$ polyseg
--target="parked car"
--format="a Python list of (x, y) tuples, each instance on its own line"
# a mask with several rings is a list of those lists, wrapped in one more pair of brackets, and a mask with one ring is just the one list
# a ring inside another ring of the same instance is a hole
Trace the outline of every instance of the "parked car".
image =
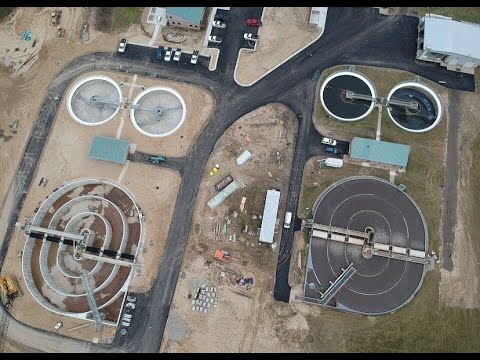
[(323, 137), (321, 143), (327, 145), (336, 146), (337, 142), (336, 140), (325, 137)]
[(218, 28), (222, 28), (222, 29), (226, 28), (226, 22), (219, 20), (215, 20), (212, 24), (212, 26)]
[(170, 47), (168, 47), (165, 53), (165, 56), (164, 60), (168, 62), (171, 60), (172, 54), (172, 48)]
[(164, 48), (163, 46), (159, 46), (156, 52), (156, 56), (155, 56), (158, 61), (161, 62), (162, 62), (163, 58)]
[(126, 47), (127, 43), (127, 40), (125, 39), (121, 39), (121, 40), (118, 47), (118, 52), (121, 53), (125, 52)]
[(128, 302), (132, 302), (132, 303), (136, 302), (136, 297), (134, 296), (129, 296), (131, 295), (127, 296), (127, 300)]
[(174, 51), (174, 55), (173, 60), (178, 62), (180, 60), (181, 54), (181, 49), (177, 49)]
[(123, 316), (123, 319), (127, 319), (131, 320), (132, 316), (133, 315), (125, 313)]
[(56, 331), (57, 330), (64, 325), (63, 324), (62, 322), (58, 322), (54, 327)]
[(214, 21), (220, 21), (228, 23), (230, 20), (230, 16), (226, 14), (216, 14), (214, 18)]
[(199, 51), (197, 50), (195, 50), (192, 55), (191, 58), (191, 64), (196, 64), (198, 60), (199, 56)]
[(326, 150), (328, 153), (336, 154), (334, 155), (338, 154), (338, 150), (336, 148), (332, 147), (327, 147)]
[(220, 43), (222, 42), (222, 38), (218, 36), (211, 36), (211, 34), (208, 38), (208, 41), (211, 42), (216, 43)]
[(258, 35), (254, 35), (251, 33), (244, 33), (244, 39), (250, 41), (258, 41), (259, 38)]
[(131, 322), (131, 319), (130, 318), (126, 318), (125, 315), (122, 319), (122, 321), (129, 323)]
[(126, 327), (129, 327), (130, 325), (130, 323), (128, 322), (122, 321), (122, 325)]
[(317, 81), (320, 77), (321, 72), (318, 68), (317, 71), (316, 69), (311, 79), (313, 81)]
[(246, 20), (246, 22), (247, 26), (258, 27), (262, 26), (262, 21), (259, 20), (255, 18), (250, 18)]
[(134, 310), (136, 306), (134, 303), (128, 302), (125, 306), (126, 308), (130, 308), (130, 309)]

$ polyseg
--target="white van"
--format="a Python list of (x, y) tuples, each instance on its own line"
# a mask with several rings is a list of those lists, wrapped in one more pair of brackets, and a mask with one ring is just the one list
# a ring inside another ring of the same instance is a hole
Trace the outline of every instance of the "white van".
[(284, 224), (284, 228), (290, 228), (292, 216), (292, 212), (286, 212), (285, 217)]

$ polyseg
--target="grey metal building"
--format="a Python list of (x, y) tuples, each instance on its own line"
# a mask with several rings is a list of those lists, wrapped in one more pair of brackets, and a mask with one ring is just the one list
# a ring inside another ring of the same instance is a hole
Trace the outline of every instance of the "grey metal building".
[(166, 13), (169, 26), (170, 25), (181, 27), (189, 29), (200, 30), (202, 25), (205, 13), (206, 7), (166, 7)]
[(466, 73), (473, 74), (476, 67), (480, 65), (480, 25), (472, 23), (460, 21), (455, 21), (451, 18), (433, 14), (427, 14), (425, 17), (421, 18), (418, 27), (418, 34), (416, 59), (425, 61), (436, 62), (450, 70)]
[(275, 190), (267, 190), (267, 194), (265, 204), (262, 220), (261, 229), (259, 239), (259, 241), (265, 243), (272, 244), (274, 235), (277, 216), (280, 198), (280, 192)]

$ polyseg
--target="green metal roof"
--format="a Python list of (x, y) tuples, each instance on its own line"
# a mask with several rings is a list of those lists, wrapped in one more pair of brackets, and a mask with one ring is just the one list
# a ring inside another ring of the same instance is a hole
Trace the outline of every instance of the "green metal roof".
[(205, 7), (166, 7), (166, 11), (167, 15), (173, 15), (195, 24), (200, 25), (202, 19), (205, 11)]
[(92, 141), (89, 152), (89, 157), (93, 159), (106, 161), (113, 162), (121, 164), (125, 164), (128, 155), (129, 145), (128, 141), (111, 138), (100, 136), (95, 136)]
[(407, 145), (374, 140), (364, 138), (354, 137), (350, 146), (350, 157), (354, 159), (358, 159), (383, 163), (405, 167), (407, 166), (410, 149), (410, 146)]

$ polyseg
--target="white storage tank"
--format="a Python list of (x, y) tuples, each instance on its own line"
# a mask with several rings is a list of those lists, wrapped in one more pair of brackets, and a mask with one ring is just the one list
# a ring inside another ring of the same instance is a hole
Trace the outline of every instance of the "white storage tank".
[(252, 154), (247, 150), (245, 150), (241, 155), (237, 157), (236, 162), (238, 166), (244, 165), (252, 156)]
[(326, 158), (324, 163), (325, 163), (326, 166), (337, 168), (341, 168), (343, 165), (343, 160), (338, 158)]

